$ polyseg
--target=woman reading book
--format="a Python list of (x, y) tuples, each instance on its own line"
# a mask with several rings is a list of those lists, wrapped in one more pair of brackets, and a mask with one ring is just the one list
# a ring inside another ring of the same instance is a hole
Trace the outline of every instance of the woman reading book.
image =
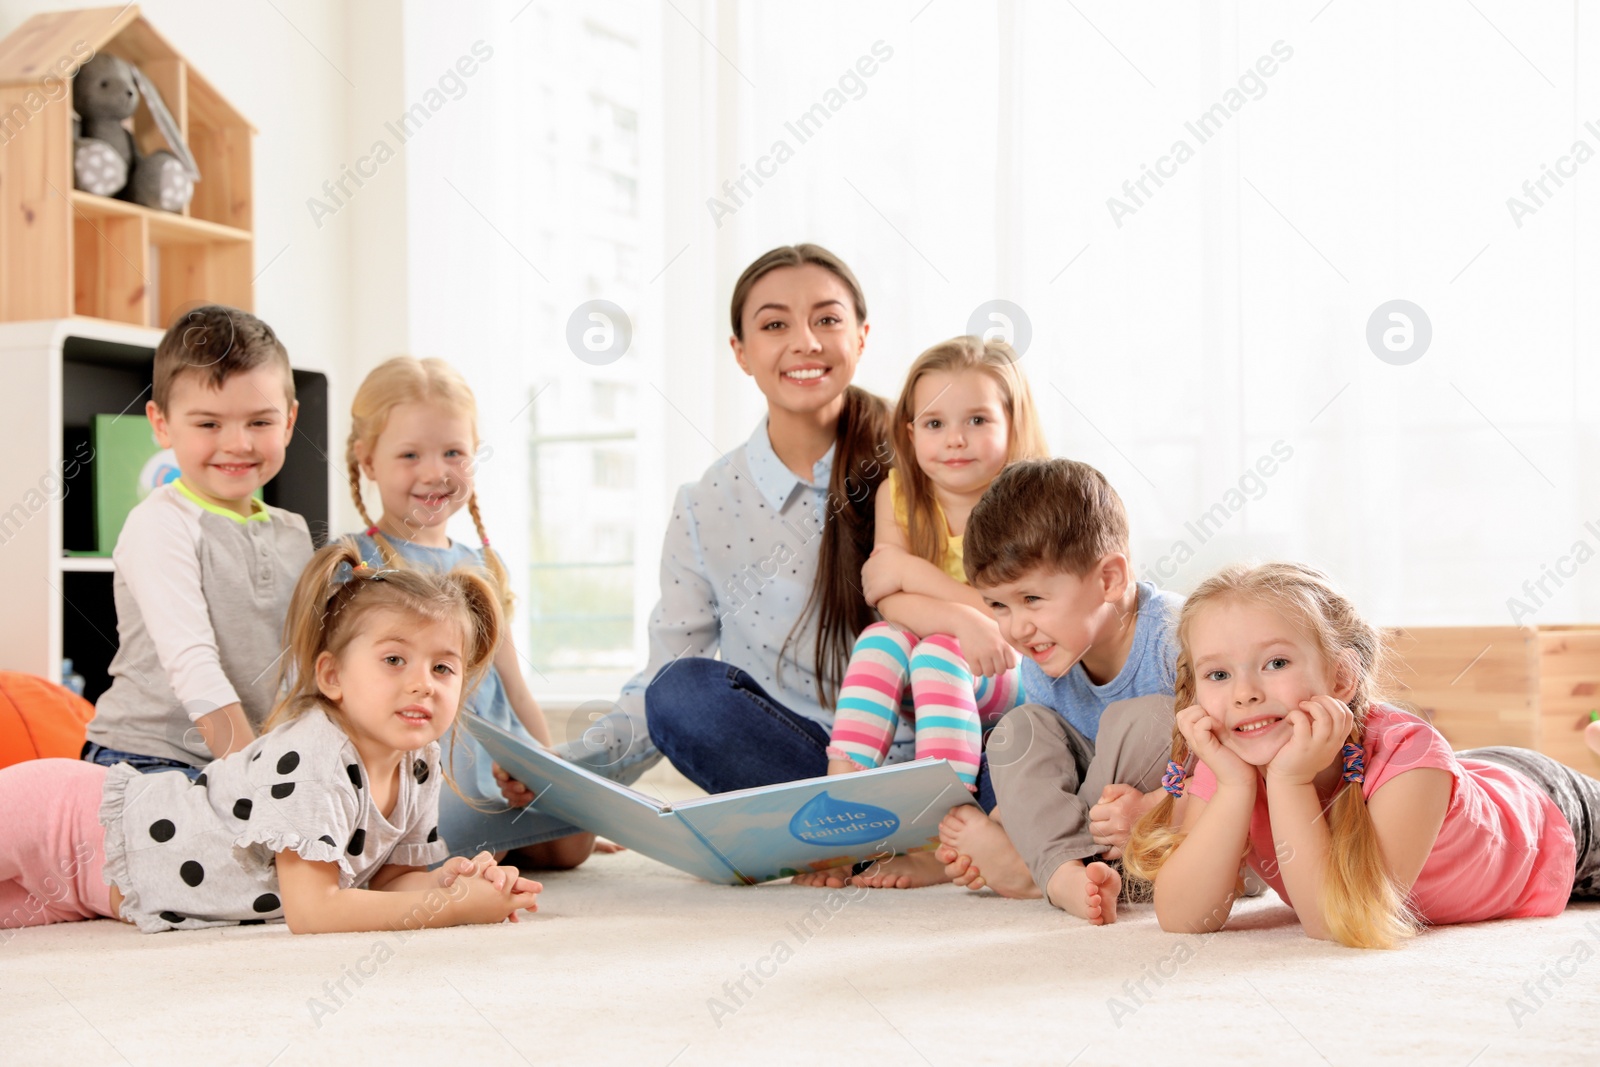
[[(679, 489), (668, 525), (661, 564), (661, 597), (649, 620), (649, 664), (624, 687), (616, 711), (587, 731), (589, 743), (619, 760), (634, 758), (653, 743), (686, 777), (713, 794), (826, 774), (833, 701), (857, 634), (875, 619), (859, 591), (861, 568), (873, 546), (873, 496), (892, 456), (884, 401), (851, 384), (868, 336), (866, 301), (854, 274), (835, 255), (814, 244), (771, 249), (746, 268), (732, 292), (732, 356), (765, 396), (768, 410), (747, 441), (713, 463), (700, 480)], [(910, 731), (906, 731), (891, 760), (909, 754)], [(508, 799), (527, 798), (513, 782), (504, 782)]]

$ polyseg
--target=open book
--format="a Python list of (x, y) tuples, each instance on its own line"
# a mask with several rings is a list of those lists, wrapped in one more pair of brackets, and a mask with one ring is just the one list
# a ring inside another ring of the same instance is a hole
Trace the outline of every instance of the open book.
[(750, 884), (936, 846), (938, 824), (951, 807), (976, 801), (945, 760), (926, 759), (840, 776), (813, 778), (670, 804), (608, 780), (541, 749), (472, 714), (463, 712), (464, 725), (500, 765), (535, 793), (535, 809), (605, 837), (649, 857), (706, 880), (726, 884)]

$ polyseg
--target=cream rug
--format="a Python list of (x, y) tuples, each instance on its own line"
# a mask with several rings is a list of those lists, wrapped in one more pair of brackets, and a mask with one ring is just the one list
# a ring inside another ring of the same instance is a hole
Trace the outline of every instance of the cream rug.
[[(548, 876), (540, 913), (519, 924), (388, 935), (292, 936), (280, 925), (145, 936), (110, 920), (0, 934), (0, 1064), (480, 1064), (613, 1063), (656, 1067), (738, 1063), (1007, 1064), (1282, 1063), (1600, 1064), (1600, 905), (1575, 906), (1561, 917), (1436, 929), (1395, 952), (1358, 952), (1309, 941), (1274, 895), (1242, 905), (1229, 931), (1203, 938), (1164, 934), (1148, 905), (1127, 908), (1114, 928), (1091, 928), (1036, 902), (1015, 902), (947, 887), (912, 891), (816, 890), (780, 884), (740, 889), (705, 885), (635, 854), (595, 857), (577, 871)], [(657, 792), (679, 796), (685, 788), (662, 771), (645, 780)]]

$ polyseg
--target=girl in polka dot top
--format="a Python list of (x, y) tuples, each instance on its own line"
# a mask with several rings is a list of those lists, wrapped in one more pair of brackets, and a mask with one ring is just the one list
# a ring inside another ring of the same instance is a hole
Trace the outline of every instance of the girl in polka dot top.
[(494, 586), (482, 573), (465, 567), (446, 574), (369, 567), (349, 542), (335, 542), (317, 553), (297, 584), (288, 616), (284, 695), (257, 741), (210, 764), (193, 784), (182, 774), (141, 775), (125, 764), (107, 768), (77, 760), (35, 760), (0, 770), (0, 929), (99, 917), (122, 918), (146, 932), (282, 920), (295, 932), (358, 931), (500, 922), (534, 906), (541, 887), (483, 854), (427, 870), (448, 856), (437, 830), (441, 779), (439, 738), (452, 730), (464, 697), (489, 665), (500, 636), (501, 612)]

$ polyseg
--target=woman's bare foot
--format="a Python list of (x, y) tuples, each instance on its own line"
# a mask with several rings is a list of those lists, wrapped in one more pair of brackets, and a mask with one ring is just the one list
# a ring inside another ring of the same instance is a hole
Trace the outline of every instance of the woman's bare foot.
[(865, 769), (849, 758), (840, 759), (831, 757), (828, 762), (827, 775), (832, 776), (858, 772)]
[(791, 884), (796, 885), (823, 888), (841, 888), (850, 883), (853, 870), (852, 864), (794, 875), (791, 879)]
[(1107, 864), (1097, 861), (1084, 865), (1081, 861), (1073, 860), (1062, 864), (1050, 878), (1048, 886), (1048, 898), (1053, 905), (1097, 925), (1111, 924), (1116, 921), (1116, 906), (1122, 883), (1121, 875)]
[(1019, 853), (1006, 835), (997, 813), (993, 818), (976, 807), (964, 805), (952, 809), (941, 822), (939, 832), (941, 846), (937, 858), (946, 864), (945, 873), (953, 880), (970, 875), (964, 884), (973, 889), (988, 887), (1003, 896), (1015, 899), (1037, 899), (1042, 895)]
[(949, 882), (950, 878), (945, 872), (945, 864), (929, 851), (903, 855), (879, 861), (862, 873), (850, 879), (853, 885), (871, 888), (903, 889), (924, 887)]

